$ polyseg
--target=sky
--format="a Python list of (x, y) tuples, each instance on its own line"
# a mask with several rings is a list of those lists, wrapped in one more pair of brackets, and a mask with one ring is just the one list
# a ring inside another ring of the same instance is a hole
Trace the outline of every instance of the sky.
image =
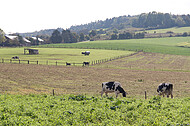
[(125, 15), (137, 15), (142, 13), (146, 13), (154, 11), (163, 13), (180, 14), (190, 14), (190, 0), (0, 0), (1, 7), (0, 8), (0, 16), (1, 14), (0, 23), (0, 27), (6, 34), (18, 32), (17, 33), (31, 32), (38, 31), (46, 29), (66, 28), (70, 28), (72, 26), (84, 24), (100, 20), (105, 20), (106, 18), (110, 18), (117, 17)]

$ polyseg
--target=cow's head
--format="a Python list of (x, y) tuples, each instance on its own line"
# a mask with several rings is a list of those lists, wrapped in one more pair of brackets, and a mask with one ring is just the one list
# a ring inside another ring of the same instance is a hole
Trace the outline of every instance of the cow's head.
[(125, 92), (122, 93), (123, 97), (126, 97), (127, 93)]

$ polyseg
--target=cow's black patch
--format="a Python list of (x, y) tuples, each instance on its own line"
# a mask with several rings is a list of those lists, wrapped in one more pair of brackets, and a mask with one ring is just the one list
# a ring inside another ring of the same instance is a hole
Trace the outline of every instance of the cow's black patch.
[(172, 89), (173, 89), (173, 84), (163, 83), (162, 84), (158, 86), (157, 92), (161, 91), (162, 93), (164, 86), (166, 88), (165, 91)]
[(114, 82), (109, 82), (104, 85), (108, 86), (106, 88), (110, 90), (115, 90), (115, 86)]
[(119, 86), (116, 88), (116, 92), (118, 89), (120, 93), (124, 93), (125, 92), (123, 88)]

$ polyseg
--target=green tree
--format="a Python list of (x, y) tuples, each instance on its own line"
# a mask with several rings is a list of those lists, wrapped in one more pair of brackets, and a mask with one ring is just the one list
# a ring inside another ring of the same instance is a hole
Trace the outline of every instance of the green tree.
[(0, 30), (0, 45), (2, 45), (6, 40), (4, 31), (1, 29)]
[(70, 35), (70, 33), (71, 35), (70, 30), (64, 30), (63, 28), (62, 34), (62, 38), (65, 44), (66, 43), (70, 43), (71, 41)]
[(93, 37), (97, 35), (97, 31), (96, 30), (92, 30), (89, 34), (90, 37)]
[(186, 33), (185, 31), (182, 36), (185, 37), (189, 36), (188, 35), (187, 31)]
[(62, 42), (62, 38), (60, 32), (58, 30), (54, 30), (54, 33), (53, 31), (51, 38), (50, 36), (50, 41), (53, 43), (61, 43)]
[(79, 37), (79, 41), (84, 41), (85, 39), (85, 37), (83, 33), (80, 33)]
[(118, 35), (116, 34), (112, 34), (111, 36), (111, 40), (115, 40), (118, 39)]

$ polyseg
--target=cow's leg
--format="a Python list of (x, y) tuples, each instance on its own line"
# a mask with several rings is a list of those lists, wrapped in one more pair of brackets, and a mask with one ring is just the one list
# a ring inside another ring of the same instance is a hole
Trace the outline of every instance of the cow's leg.
[(118, 93), (116, 92), (115, 91), (116, 97), (117, 98), (118, 97)]
[(105, 93), (108, 98), (108, 93), (106, 91)]
[(103, 95), (104, 91), (101, 92), (101, 98)]
[(171, 92), (171, 98), (173, 98), (173, 94)]

